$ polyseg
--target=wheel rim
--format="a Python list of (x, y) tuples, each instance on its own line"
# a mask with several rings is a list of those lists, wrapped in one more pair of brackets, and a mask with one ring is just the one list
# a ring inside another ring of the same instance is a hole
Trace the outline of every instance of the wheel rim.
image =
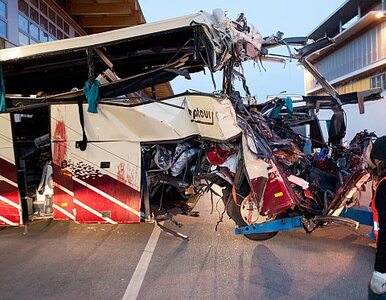
[(260, 215), (256, 201), (254, 201), (249, 195), (245, 197), (241, 203), (240, 208), (240, 214), (245, 223), (249, 225), (256, 223), (258, 223)]

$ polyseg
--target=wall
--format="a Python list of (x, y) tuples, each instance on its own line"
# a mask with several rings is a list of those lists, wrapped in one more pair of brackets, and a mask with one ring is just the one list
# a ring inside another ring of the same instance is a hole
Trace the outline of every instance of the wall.
[(13, 0), (11, 1), (7, 1), (7, 31), (6, 47), (11, 47), (23, 44), (30, 44), (55, 40), (70, 37), (74, 37), (76, 33), (74, 28), (70, 25), (74, 22), (65, 12), (57, 10), (43, 1)]
[[(317, 62), (316, 66), (323, 75), (330, 81), (372, 65), (386, 58), (386, 22), (383, 22), (367, 31), (333, 52), (326, 57)], [(317, 83), (315, 79), (306, 72), (305, 79), (305, 85), (307, 91), (317, 87)]]

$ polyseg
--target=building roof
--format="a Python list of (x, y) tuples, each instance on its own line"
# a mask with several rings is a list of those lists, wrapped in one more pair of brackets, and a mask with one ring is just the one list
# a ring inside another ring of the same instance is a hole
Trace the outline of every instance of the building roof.
[(379, 0), (346, 0), (340, 7), (318, 26), (310, 33), (308, 37), (313, 40), (317, 40), (325, 36), (331, 37), (335, 37), (340, 31), (340, 24), (345, 24), (357, 15), (358, 15), (358, 6), (362, 12), (362, 15), (369, 11), (369, 9), (380, 2)]
[(114, 29), (136, 25), (145, 23), (145, 19), (138, 0), (106, 0), (102, 1), (88, 0), (66, 0), (66, 7), (69, 14), (89, 33), (97, 33)]
[(57, 10), (61, 10), (71, 17), (75, 22), (75, 29), (79, 35), (97, 33), (107, 31), (109, 30), (132, 26), (146, 23), (142, 10), (137, 0), (45, 0), (45, 2)]
[[(146, 23), (146, 21), (138, 0), (53, 0), (44, 0), (56, 9), (61, 10), (70, 16), (75, 21), (70, 24), (74, 27), (78, 35), (84, 35), (104, 32), (108, 31), (137, 25)], [(171, 87), (170, 83), (164, 83), (154, 88), (156, 91), (157, 98), (173, 95), (173, 91)], [(147, 92), (145, 92), (150, 96), (153, 96)]]
[(343, 31), (334, 36), (334, 43), (327, 47), (317, 51), (308, 56), (308, 60), (314, 63), (322, 59), (331, 52), (335, 51), (341, 47), (351, 40), (356, 36), (362, 31), (380, 22), (384, 22), (384, 18), (380, 19), (377, 16), (377, 11), (370, 11), (360, 19), (354, 24)]
[[(30, 95), (43, 91), (48, 95), (58, 95), (71, 89), (70, 93), (83, 93), (81, 89), (88, 77), (89, 61), (93, 57), (93, 73), (102, 75), (111, 64), (115, 72), (121, 79), (101, 84), (99, 91), (102, 97), (108, 98), (135, 92), (143, 89), (152, 96), (162, 96), (159, 86), (153, 87), (159, 84), (168, 82), (178, 76), (183, 76), (189, 80), (191, 73), (203, 71), (205, 66), (214, 72), (222, 69), (232, 54), (230, 44), (237, 46), (249, 42), (252, 49), (242, 59), (255, 59), (260, 52), (262, 37), (256, 30), (252, 38), (244, 33), (247, 29), (232, 23), (227, 19), (221, 17), (219, 10), (216, 15), (212, 15), (202, 12), (181, 17), (94, 34), (49, 42), (0, 50), (0, 62), (2, 66), (8, 94), (23, 94)], [(229, 23), (229, 35), (223, 36), (223, 29)], [(85, 53), (89, 49), (93, 49), (92, 55)], [(197, 39), (201, 41), (197, 48)], [(78, 90), (72, 88), (77, 86)]]
[(76, 52), (90, 48), (104, 47), (126, 41), (142, 37), (145, 37), (151, 34), (167, 32), (172, 30), (176, 30), (180, 28), (188, 28), (192, 26), (192, 24), (206, 24), (207, 20), (204, 14), (200, 13), (193, 14), (166, 20), (144, 24), (136, 26), (123, 28), (101, 33), (81, 36), (80, 37), (58, 40), (49, 42), (4, 49), (0, 50), (0, 61), (2, 64), (14, 61), (20, 61), (25, 59), (36, 58), (43, 56), (51, 56), (66, 53)]

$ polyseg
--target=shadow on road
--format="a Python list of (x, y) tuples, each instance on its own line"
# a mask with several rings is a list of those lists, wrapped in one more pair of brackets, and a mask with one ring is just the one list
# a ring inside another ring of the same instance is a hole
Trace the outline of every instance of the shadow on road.
[(341, 269), (342, 268), (337, 269), (337, 276), (331, 280), (329, 284), (320, 289), (314, 296), (309, 298), (313, 300), (322, 299), (367, 299), (368, 285), (363, 283), (363, 279), (360, 279), (368, 272), (368, 280), (370, 280), (375, 257), (369, 254), (373, 249), (361, 247), (355, 247), (355, 254), (345, 268)]
[(281, 262), (279, 258), (265, 245), (259, 244), (254, 249), (249, 270), (249, 278), (244, 279), (244, 271), (246, 266), (244, 266), (244, 252), (239, 255), (238, 291), (239, 299), (276, 299), (283, 296), (289, 296), (290, 290), (293, 295), (293, 279)]

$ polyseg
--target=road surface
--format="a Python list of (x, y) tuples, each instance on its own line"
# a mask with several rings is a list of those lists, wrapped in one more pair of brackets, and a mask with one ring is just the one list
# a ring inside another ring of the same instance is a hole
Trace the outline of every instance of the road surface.
[[(125, 294), (130, 298), (129, 284), (138, 288), (138, 299), (367, 299), (367, 285), (372, 272), (375, 252), (365, 235), (369, 228), (361, 228), (357, 231), (339, 226), (332, 226), (318, 230), (311, 235), (298, 231), (280, 233), (272, 239), (264, 242), (256, 242), (233, 234), (234, 224), (227, 217), (215, 232), (214, 228), (218, 217), (216, 212), (210, 215), (210, 204), (207, 198), (202, 198), (196, 208), (202, 213), (200, 218), (180, 216), (176, 219), (185, 225), (179, 230), (191, 238), (188, 243), (162, 232), (158, 238), (152, 238), (154, 251), (148, 241), (154, 230), (154, 224), (124, 225), (80, 225), (72, 222), (40, 221), (32, 224), (25, 236), (22, 228), (9, 228), (0, 230), (0, 272), (0, 299), (122, 299)], [(172, 224), (164, 223), (171, 228), (175, 228)]]

